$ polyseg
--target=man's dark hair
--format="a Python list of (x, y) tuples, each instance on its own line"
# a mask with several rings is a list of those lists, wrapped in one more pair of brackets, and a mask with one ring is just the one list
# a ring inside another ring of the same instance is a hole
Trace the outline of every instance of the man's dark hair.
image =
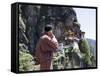
[(46, 33), (47, 32), (48, 32), (52, 30), (52, 25), (46, 25), (44, 29)]

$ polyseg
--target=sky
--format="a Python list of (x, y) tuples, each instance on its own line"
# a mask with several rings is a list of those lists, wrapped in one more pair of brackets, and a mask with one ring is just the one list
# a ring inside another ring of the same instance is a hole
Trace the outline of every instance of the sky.
[(96, 40), (96, 9), (84, 8), (74, 8), (74, 9), (76, 12), (78, 21), (81, 25), (81, 29), (83, 32), (84, 30), (86, 34), (85, 35), (86, 38), (90, 38)]

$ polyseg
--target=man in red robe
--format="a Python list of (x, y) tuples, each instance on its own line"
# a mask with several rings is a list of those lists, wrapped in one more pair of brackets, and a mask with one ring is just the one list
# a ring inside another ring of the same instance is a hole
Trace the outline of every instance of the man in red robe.
[(40, 70), (50, 70), (51, 68), (52, 63), (50, 62), (52, 62), (53, 52), (56, 52), (56, 50), (58, 47), (58, 42), (54, 35), (52, 31), (52, 26), (51, 25), (47, 25), (44, 29), (45, 32), (43, 36), (41, 36), (37, 44), (36, 49), (36, 55), (38, 62), (39, 60), (40, 66)]

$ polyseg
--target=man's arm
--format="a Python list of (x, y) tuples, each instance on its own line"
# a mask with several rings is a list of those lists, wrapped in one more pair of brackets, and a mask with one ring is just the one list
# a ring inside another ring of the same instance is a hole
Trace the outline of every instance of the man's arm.
[(56, 38), (55, 37), (54, 35), (52, 38), (48, 37), (45, 38), (45, 40), (48, 46), (49, 46), (54, 49), (57, 49), (58, 47), (58, 42)]

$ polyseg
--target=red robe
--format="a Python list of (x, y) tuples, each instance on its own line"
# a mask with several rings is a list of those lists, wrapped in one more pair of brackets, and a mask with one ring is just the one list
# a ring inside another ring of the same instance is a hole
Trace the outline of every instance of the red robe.
[(55, 37), (52, 38), (46, 34), (44, 34), (39, 40), (36, 47), (36, 56), (40, 64), (40, 70), (50, 70), (52, 57), (53, 57), (53, 52), (56, 52), (57, 46), (58, 48), (58, 43)]

